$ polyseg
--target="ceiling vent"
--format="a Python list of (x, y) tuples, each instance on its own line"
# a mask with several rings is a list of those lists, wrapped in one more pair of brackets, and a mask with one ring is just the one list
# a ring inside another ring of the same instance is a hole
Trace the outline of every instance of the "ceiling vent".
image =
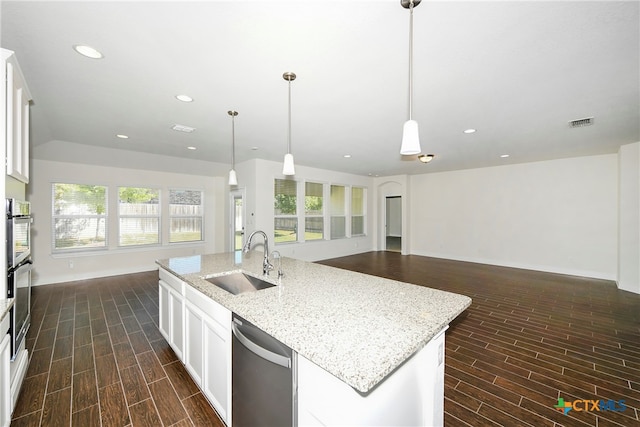
[(176, 124), (171, 128), (176, 131), (188, 133), (191, 133), (196, 129), (194, 128), (182, 125)]
[(568, 122), (570, 127), (571, 128), (575, 128), (580, 127), (589, 126), (593, 124), (594, 118), (592, 117), (586, 117), (588, 118), (584, 118), (573, 120)]

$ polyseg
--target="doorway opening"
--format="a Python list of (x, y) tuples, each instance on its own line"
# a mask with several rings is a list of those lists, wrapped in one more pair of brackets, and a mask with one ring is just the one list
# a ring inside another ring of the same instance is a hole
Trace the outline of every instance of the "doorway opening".
[(231, 195), (230, 206), (231, 206), (230, 219), (231, 224), (230, 245), (232, 251), (241, 251), (243, 247), (244, 243), (245, 220), (244, 197), (243, 191), (233, 191), (229, 194)]
[(385, 250), (397, 252), (401, 252), (402, 244), (402, 200), (401, 196), (386, 196), (385, 219)]

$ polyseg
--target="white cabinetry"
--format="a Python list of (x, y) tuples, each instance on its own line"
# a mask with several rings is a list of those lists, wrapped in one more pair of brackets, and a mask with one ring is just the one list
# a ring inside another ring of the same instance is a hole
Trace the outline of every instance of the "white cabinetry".
[(192, 287), (186, 287), (185, 318), (186, 339), (185, 348), (185, 366), (220, 416), (228, 425), (231, 423), (231, 312), (222, 306)]
[(0, 413), (0, 426), (5, 427), (10, 425), (12, 409), (12, 402), (10, 386), (10, 335), (8, 334), (9, 326), (9, 317), (8, 313), (2, 321), (0, 329)]
[(2, 87), (6, 92), (5, 130), (6, 134), (6, 173), (24, 183), (29, 183), (29, 104), (31, 97), (25, 81), (13, 51), (2, 49), (1, 53), (4, 70), (6, 74), (6, 85)]
[(159, 283), (159, 297), (160, 309), (159, 330), (173, 349), (179, 359), (183, 360), (184, 340), (184, 297), (183, 297), (186, 284), (174, 276), (161, 269), (159, 271), (160, 280)]
[(298, 426), (334, 426), (338, 425), (361, 426), (439, 426), (443, 425), (444, 383), (444, 329), (422, 349), (416, 353), (385, 379), (366, 394), (359, 393), (348, 385), (302, 356), (298, 355)]
[(159, 272), (160, 277), (159, 286), (160, 298), (159, 329), (176, 353), (195, 382), (223, 420), (231, 426), (231, 312), (210, 298), (161, 268)]

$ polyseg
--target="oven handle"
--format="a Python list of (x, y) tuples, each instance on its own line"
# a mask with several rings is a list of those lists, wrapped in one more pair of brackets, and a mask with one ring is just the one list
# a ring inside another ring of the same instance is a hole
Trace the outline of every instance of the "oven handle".
[(33, 268), (32, 262), (29, 258), (11, 270), (15, 274), (24, 270), (29, 271)]

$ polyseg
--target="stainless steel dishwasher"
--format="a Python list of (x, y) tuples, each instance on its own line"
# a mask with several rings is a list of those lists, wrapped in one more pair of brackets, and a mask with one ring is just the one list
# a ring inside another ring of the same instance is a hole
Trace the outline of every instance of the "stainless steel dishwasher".
[(297, 388), (296, 384), (297, 374), (297, 364), (296, 353), (282, 343), (244, 319), (234, 314), (232, 324), (233, 337), (232, 344), (232, 427), (278, 426), (297, 426)]

